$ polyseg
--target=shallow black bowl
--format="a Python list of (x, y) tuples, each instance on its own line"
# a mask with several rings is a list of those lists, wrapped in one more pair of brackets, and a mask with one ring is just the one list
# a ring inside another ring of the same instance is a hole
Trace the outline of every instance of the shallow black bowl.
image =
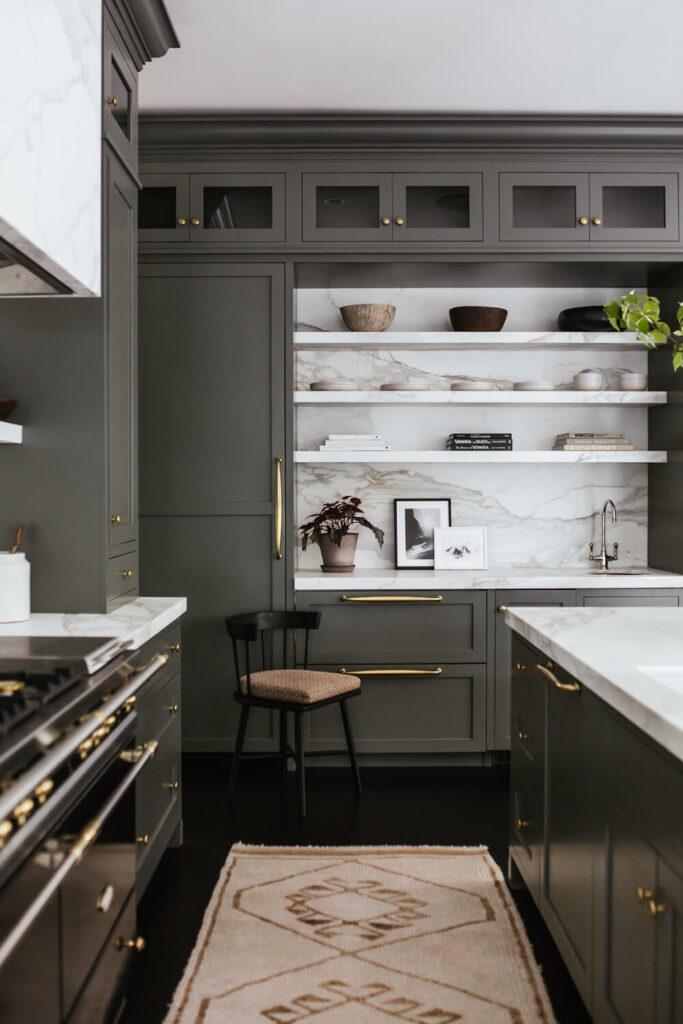
[(564, 331), (575, 331), (598, 332), (611, 330), (611, 326), (602, 306), (585, 306), (565, 309), (559, 313), (557, 321), (559, 330)]

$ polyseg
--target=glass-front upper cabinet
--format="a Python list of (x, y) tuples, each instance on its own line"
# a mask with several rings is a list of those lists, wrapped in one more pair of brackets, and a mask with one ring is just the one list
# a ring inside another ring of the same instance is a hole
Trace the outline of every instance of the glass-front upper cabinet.
[(142, 241), (173, 241), (276, 242), (285, 240), (285, 174), (244, 174), (194, 174), (190, 175), (154, 174), (144, 175), (139, 205), (139, 236)]
[(343, 172), (339, 173), (304, 173), (302, 183), (303, 241), (376, 241), (381, 242), (482, 240), (482, 175), (473, 173), (401, 173), (391, 174)]
[(676, 173), (568, 173), (504, 172), (500, 174), (500, 237), (502, 241), (529, 240), (537, 241), (618, 242), (675, 241), (679, 238), (678, 177)]
[(137, 100), (137, 73), (126, 60), (114, 29), (105, 16), (103, 55), (103, 134), (116, 150), (126, 164), (135, 171), (137, 170), (138, 133)]

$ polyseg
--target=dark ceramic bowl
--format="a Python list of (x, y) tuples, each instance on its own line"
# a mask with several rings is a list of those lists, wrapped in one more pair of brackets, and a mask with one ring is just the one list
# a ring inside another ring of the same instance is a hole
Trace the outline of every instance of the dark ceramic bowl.
[(462, 306), (449, 309), (449, 313), (452, 329), (459, 332), (500, 331), (505, 323), (508, 311), (504, 308), (480, 306)]
[(0, 399), (0, 421), (7, 420), (13, 411), (17, 404), (17, 400), (11, 399)]
[(612, 328), (602, 306), (586, 306), (569, 308), (561, 311), (558, 316), (557, 322), (559, 330), (564, 331), (597, 332), (610, 331)]

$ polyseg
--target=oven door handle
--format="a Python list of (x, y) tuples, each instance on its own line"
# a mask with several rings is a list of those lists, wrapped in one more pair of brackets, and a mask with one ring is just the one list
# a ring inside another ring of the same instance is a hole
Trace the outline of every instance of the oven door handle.
[(22, 939), (65, 879), (75, 866), (79, 864), (88, 849), (96, 840), (104, 824), (148, 762), (154, 755), (158, 745), (157, 741), (150, 741), (142, 747), (136, 748), (131, 753), (135, 755), (135, 762), (95, 817), (85, 826), (60, 865), (51, 876), (49, 880), (30, 904), (14, 927), (9, 931), (0, 944), (0, 970), (18, 946)]

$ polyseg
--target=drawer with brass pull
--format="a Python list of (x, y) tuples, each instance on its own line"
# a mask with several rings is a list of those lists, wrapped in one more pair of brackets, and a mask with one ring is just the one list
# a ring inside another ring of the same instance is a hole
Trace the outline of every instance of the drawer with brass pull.
[(543, 786), (543, 769), (544, 733), (543, 716), (530, 711), (529, 707), (513, 693), (512, 702), (511, 741), (511, 768), (514, 779), (521, 782), (536, 796), (540, 798)]
[(322, 611), (321, 627), (310, 635), (310, 660), (322, 665), (342, 665), (348, 668), (397, 667), (402, 665), (482, 663), (486, 661), (486, 594), (482, 591), (365, 591), (341, 590), (337, 592), (296, 592), (297, 610)]
[(531, 893), (537, 900), (540, 886), (543, 832), (542, 811), (542, 801), (523, 784), (513, 777), (511, 793), (511, 815), (510, 852)]
[(179, 719), (181, 715), (181, 679), (179, 674), (175, 673), (163, 686), (154, 688), (152, 692), (138, 701), (138, 724), (136, 732), (139, 741), (144, 737), (158, 739), (167, 727), (171, 719)]
[(131, 551), (130, 553), (122, 554), (109, 559), (107, 563), (107, 596), (109, 600), (114, 600), (136, 590), (138, 586), (138, 555), (136, 551)]
[(159, 738), (159, 745), (153, 761), (149, 763), (148, 768), (136, 791), (136, 831), (138, 864), (147, 856), (154, 843), (154, 839), (172, 804), (180, 798), (180, 717), (169, 715), (167, 711), (168, 725)]

